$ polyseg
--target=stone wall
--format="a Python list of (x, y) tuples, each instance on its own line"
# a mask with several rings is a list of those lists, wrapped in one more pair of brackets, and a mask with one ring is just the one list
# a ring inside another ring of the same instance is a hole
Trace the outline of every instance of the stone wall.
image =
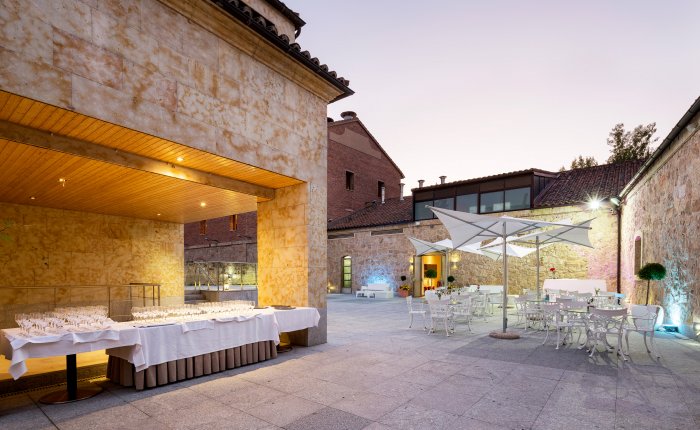
[[(0, 226), (7, 225), (5, 239), (0, 239), (0, 304), (5, 312), (10, 305), (25, 305), (54, 303), (61, 305), (88, 303), (108, 303), (108, 286), (124, 285), (135, 282), (161, 283), (161, 297), (182, 297), (184, 272), (183, 247), (183, 226), (179, 224), (19, 205), (0, 203)], [(113, 291), (113, 300), (126, 300), (126, 291), (121, 289)]]
[[(229, 17), (210, 2), (197, 0), (149, 0), (116, 2), (65, 0), (57, 1), (38, 1), (4, 0), (0, 14), (0, 88), (6, 91), (215, 154), (302, 180), (306, 183), (288, 193), (304, 211), (304, 216), (296, 219), (304, 224), (293, 250), (287, 249), (288, 257), (307, 263), (309, 247), (313, 247), (324, 263), (311, 269), (302, 277), (277, 277), (266, 264), (272, 260), (263, 259), (260, 268), (270, 302), (278, 292), (282, 299), (287, 297), (286, 287), (305, 295), (297, 301), (323, 305), (317, 290), (310, 294), (306, 291), (319, 283), (321, 292), (325, 291), (325, 240), (326, 192), (326, 106), (340, 91), (275, 47), (266, 42), (243, 24)], [(259, 243), (260, 254), (273, 255), (278, 249), (274, 216), (258, 217), (258, 233), (268, 239)], [(322, 200), (307, 203), (310, 194), (319, 194)], [(277, 203), (271, 203), (269, 207), (283, 207)]]
[(696, 116), (691, 122), (693, 126), (683, 130), (663, 156), (659, 158), (625, 198), (622, 215), (622, 290), (633, 298), (633, 303), (644, 303), (646, 294), (646, 282), (637, 280), (634, 269), (635, 255), (634, 241), (637, 236), (642, 238), (641, 264), (656, 262), (666, 266), (667, 276), (663, 281), (651, 281), (650, 303), (663, 305), (667, 316), (666, 321), (677, 325), (684, 324), (686, 334), (696, 337), (700, 329), (700, 248), (696, 233), (700, 230), (700, 187), (697, 174), (700, 170), (700, 135), (697, 131), (700, 125), (700, 117)]
[[(371, 282), (388, 282), (395, 288), (400, 284), (400, 275), (405, 275), (410, 279), (411, 258), (416, 252), (407, 237), (412, 236), (428, 241), (435, 242), (449, 237), (446, 230), (438, 220), (429, 220), (409, 224), (372, 229), (359, 229), (354, 231), (355, 238), (328, 239), (328, 266), (329, 286), (338, 292), (341, 276), (341, 258), (346, 255), (352, 255), (353, 275), (353, 291)], [(549, 267), (556, 267), (557, 278), (605, 279), (608, 291), (616, 291), (616, 249), (617, 217), (604, 208), (596, 211), (585, 210), (579, 207), (565, 207), (512, 212), (507, 212), (507, 216), (553, 221), (568, 219), (578, 223), (595, 217), (590, 235), (594, 249), (558, 244), (540, 250), (540, 283), (549, 276)], [(486, 257), (462, 252), (451, 253), (457, 261), (448, 263), (458, 285), (475, 284), (502, 284), (502, 262), (492, 260)], [(521, 259), (509, 257), (509, 293), (518, 295), (524, 288), (535, 289), (536, 280), (536, 260), (534, 253)], [(400, 227), (404, 234), (372, 235), (371, 231), (392, 230)]]

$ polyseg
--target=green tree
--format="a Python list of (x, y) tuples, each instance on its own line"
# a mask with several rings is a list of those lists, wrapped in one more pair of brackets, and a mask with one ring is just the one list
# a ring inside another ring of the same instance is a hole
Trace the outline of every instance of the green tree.
[(597, 166), (598, 164), (594, 157), (590, 156), (585, 158), (580, 154), (577, 159), (576, 157), (571, 163), (571, 170), (575, 169), (582, 168)]
[(656, 131), (656, 124), (652, 123), (645, 125), (639, 125), (631, 131), (625, 131), (623, 122), (615, 125), (609, 134), (607, 141), (609, 146), (611, 146), (611, 154), (607, 161), (610, 163), (614, 163), (631, 160), (636, 160), (648, 158), (651, 153), (651, 145), (657, 141), (659, 137), (653, 137)]

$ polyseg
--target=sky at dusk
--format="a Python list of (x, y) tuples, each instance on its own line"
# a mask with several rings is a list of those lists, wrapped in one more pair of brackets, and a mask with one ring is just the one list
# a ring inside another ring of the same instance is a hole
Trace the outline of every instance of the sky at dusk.
[(512, 1), (440, 0), (433, 1), (395, 0), (285, 0), (307, 22), (297, 42), (350, 81), (355, 95), (330, 105), (327, 114), (338, 120), (342, 111), (353, 110), (406, 175), (407, 195), (421, 178), (429, 185), (439, 182), (439, 175), (447, 175), (447, 182), (534, 167), (556, 171), (580, 154), (594, 156), (602, 164), (610, 154), (606, 139), (611, 128), (620, 121), (630, 129), (641, 123), (657, 122), (659, 144), (700, 94), (700, 1)]

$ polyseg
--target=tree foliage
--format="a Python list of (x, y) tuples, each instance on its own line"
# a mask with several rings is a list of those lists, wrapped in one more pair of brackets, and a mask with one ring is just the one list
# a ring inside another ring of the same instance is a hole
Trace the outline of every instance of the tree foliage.
[(571, 163), (571, 170), (575, 169), (582, 168), (597, 166), (598, 164), (594, 157), (590, 156), (585, 158), (580, 154), (577, 159), (576, 157)]
[(666, 274), (666, 270), (664, 266), (658, 263), (648, 263), (641, 268), (638, 273), (638, 277), (643, 280), (663, 280)]
[(611, 146), (611, 154), (607, 161), (610, 163), (614, 163), (631, 160), (636, 160), (648, 158), (651, 153), (651, 149), (650, 145), (656, 142), (658, 138), (653, 136), (657, 130), (655, 122), (645, 125), (639, 125), (631, 131), (626, 131), (623, 123), (616, 124), (610, 132), (607, 141), (609, 146)]

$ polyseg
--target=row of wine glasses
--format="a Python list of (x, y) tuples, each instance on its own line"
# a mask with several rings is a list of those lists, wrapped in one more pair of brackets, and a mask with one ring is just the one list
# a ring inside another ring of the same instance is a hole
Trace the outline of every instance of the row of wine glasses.
[(42, 336), (47, 335), (62, 334), (70, 332), (84, 332), (105, 329), (116, 323), (108, 317), (108, 310), (106, 306), (84, 306), (82, 307), (65, 307), (57, 308), (49, 312), (19, 313), (15, 315), (15, 321), (18, 325), (22, 334), (26, 336)]
[(198, 320), (210, 318), (217, 318), (221, 316), (241, 315), (246, 314), (251, 312), (255, 305), (254, 301), (232, 300), (231, 301), (215, 302), (210, 302), (198, 304), (187, 304), (171, 306), (159, 306), (133, 307), (131, 311), (133, 320), (142, 323), (152, 323), (175, 322)]

